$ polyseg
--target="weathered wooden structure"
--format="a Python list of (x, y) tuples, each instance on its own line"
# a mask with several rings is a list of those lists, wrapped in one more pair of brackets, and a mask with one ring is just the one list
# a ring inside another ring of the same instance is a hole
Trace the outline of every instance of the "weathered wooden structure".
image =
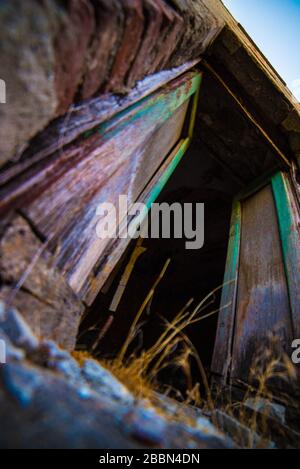
[[(126, 239), (100, 240), (96, 234), (96, 209), (101, 202), (116, 202), (120, 194), (127, 194), (131, 203), (144, 201), (148, 206), (159, 197), (181, 202), (188, 200), (204, 202), (207, 208), (205, 249), (189, 257), (180, 247), (169, 245), (172, 255), (179, 252), (170, 283), (164, 286), (167, 297), (171, 287), (178, 292), (177, 305), (188, 295), (204, 295), (222, 283), (225, 274), (218, 325), (212, 321), (208, 360), (212, 359), (211, 371), (220, 382), (247, 382), (248, 372), (258, 346), (270, 333), (274, 333), (290, 356), (292, 339), (300, 338), (300, 285), (299, 202), (300, 114), (288, 89), (242, 28), (233, 19), (218, 0), (142, 0), (23, 1), (13, 0), (1, 6), (1, 78), (7, 82), (7, 105), (0, 104), (0, 149), (1, 155), (0, 188), (1, 233), (0, 252), (1, 282), (0, 297), (20, 310), (37, 334), (52, 338), (70, 350), (74, 349), (80, 321), (110, 289), (131, 246)], [(182, 277), (182, 269), (188, 269), (186, 284)], [(115, 322), (124, 323), (124, 314)], [(201, 338), (204, 348), (205, 329)]]

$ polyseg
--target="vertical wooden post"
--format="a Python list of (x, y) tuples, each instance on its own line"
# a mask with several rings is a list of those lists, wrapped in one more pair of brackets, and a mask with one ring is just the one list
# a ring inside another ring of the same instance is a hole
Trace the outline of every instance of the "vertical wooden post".
[(241, 205), (239, 201), (235, 201), (233, 205), (230, 233), (228, 248), (227, 258), (221, 302), (218, 325), (212, 364), (212, 372), (222, 378), (222, 383), (225, 384), (229, 371), (231, 360), (232, 344), (234, 329), (236, 301), (238, 278), (241, 230)]
[(300, 224), (300, 217), (297, 206), (293, 197), (287, 176), (280, 172), (275, 175), (272, 179), (272, 186), (277, 212), (280, 235), (286, 275), (287, 279), (293, 325), (295, 338), (300, 338)]

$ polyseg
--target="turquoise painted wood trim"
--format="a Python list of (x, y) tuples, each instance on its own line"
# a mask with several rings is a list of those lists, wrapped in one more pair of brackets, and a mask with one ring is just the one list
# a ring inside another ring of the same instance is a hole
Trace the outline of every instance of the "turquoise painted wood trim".
[(174, 172), (189, 147), (190, 141), (189, 139), (186, 139), (179, 143), (179, 144), (175, 151), (173, 158), (166, 170), (160, 178), (155, 186), (152, 190), (146, 202), (146, 205), (149, 211), (151, 208), (151, 204), (154, 203)]
[(179, 85), (172, 88), (172, 84), (145, 98), (121, 112), (108, 121), (102, 124), (94, 130), (101, 134), (105, 139), (109, 139), (116, 135), (129, 124), (136, 122), (138, 126), (138, 121), (147, 115), (149, 121), (149, 125), (154, 124), (158, 121), (162, 123), (169, 119), (177, 109), (195, 94), (199, 90), (202, 80), (202, 74), (198, 72), (190, 72)]
[(190, 143), (190, 139), (184, 139), (179, 142), (177, 146), (169, 156), (168, 159), (170, 160), (161, 176), (159, 178), (144, 201), (143, 202), (145, 205), (146, 210), (139, 214), (136, 219), (135, 219), (130, 222), (131, 228), (134, 231), (138, 230), (145, 220), (150, 210), (152, 205), (156, 200), (176, 169), (178, 165), (182, 159), (188, 148)]
[(226, 382), (230, 369), (231, 358), (233, 339), (236, 308), (237, 289), (238, 281), (239, 262), (241, 235), (241, 224), (242, 220), (241, 203), (236, 200), (233, 205), (229, 241), (228, 246), (226, 266), (223, 285), (220, 310), (214, 351), (212, 365), (212, 372), (222, 377), (222, 383)]
[[(188, 137), (181, 140), (175, 148), (169, 157), (171, 160), (169, 164), (157, 182), (152, 189), (148, 197), (144, 202), (148, 213), (144, 213), (135, 221), (130, 222), (136, 225), (136, 228), (142, 224), (151, 208), (151, 206), (157, 199), (171, 177), (188, 149), (191, 143), (194, 131), (199, 101), (201, 82), (202, 84), (202, 73), (198, 73), (193, 76), (192, 84), (188, 94), (188, 100), (192, 95), (192, 106), (188, 128)], [(187, 100), (185, 99), (179, 106)], [(180, 92), (177, 91), (179, 97)]]
[(173, 152), (174, 155), (172, 161), (151, 192), (150, 196), (146, 203), (148, 210), (150, 210), (151, 206), (155, 201), (167, 183), (190, 146), (193, 137), (195, 126), (196, 118), (199, 102), (200, 91), (202, 80), (202, 74), (198, 74), (195, 78), (193, 85), (193, 91), (194, 96), (191, 98), (193, 99), (188, 130), (188, 137), (181, 140)]
[(193, 98), (191, 113), (189, 126), (188, 133), (188, 138), (191, 140), (193, 137), (196, 123), (197, 113), (199, 105), (200, 92), (201, 88), (202, 79), (202, 75), (201, 74), (198, 80), (198, 86)]
[(272, 186), (277, 213), (279, 229), (288, 287), (295, 338), (300, 338), (300, 243), (299, 218), (298, 209), (294, 200), (290, 186), (287, 178), (283, 173), (279, 172), (272, 178)]

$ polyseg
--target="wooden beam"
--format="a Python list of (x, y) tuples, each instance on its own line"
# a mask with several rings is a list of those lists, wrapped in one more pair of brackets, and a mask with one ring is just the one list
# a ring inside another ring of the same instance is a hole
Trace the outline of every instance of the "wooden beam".
[(276, 155), (279, 158), (286, 168), (291, 168), (291, 163), (289, 159), (279, 147), (277, 146), (269, 135), (253, 115), (231, 89), (230, 87), (216, 71), (206, 60), (203, 60), (202, 63), (204, 66), (223, 87), (226, 91), (232, 97), (239, 107), (242, 112), (251, 122), (256, 128), (262, 136), (272, 148)]
[(239, 266), (239, 260), (241, 236), (241, 205), (239, 201), (235, 201), (233, 205), (227, 259), (225, 270), (224, 283), (221, 301), (217, 332), (211, 369), (213, 373), (221, 377), (222, 384), (225, 384), (230, 370), (235, 317)]
[(34, 138), (28, 150), (26, 150), (22, 159), (0, 173), (0, 187), (51, 155), (58, 151), (62, 152), (67, 145), (83, 136), (89, 136), (93, 129), (110, 120), (117, 114), (127, 109), (133, 105), (161, 89), (183, 74), (195, 67), (201, 61), (199, 59), (190, 61), (179, 67), (149, 76), (137, 83), (135, 87), (125, 96), (121, 96), (108, 93), (75, 104), (66, 115), (55, 120), (43, 131)]

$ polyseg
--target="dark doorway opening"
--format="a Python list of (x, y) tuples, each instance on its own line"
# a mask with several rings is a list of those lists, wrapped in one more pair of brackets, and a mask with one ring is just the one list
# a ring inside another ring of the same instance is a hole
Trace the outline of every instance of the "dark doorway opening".
[[(232, 202), (234, 188), (228, 174), (210, 155), (203, 145), (195, 140), (156, 202), (205, 204), (205, 240), (203, 248), (198, 250), (186, 250), (186, 239), (145, 239), (142, 246), (148, 249), (138, 258), (112, 323), (94, 352), (98, 357), (113, 358), (118, 354), (127, 336), (132, 323), (141, 305), (168, 258), (172, 259), (168, 268), (157, 289), (150, 305), (144, 312), (141, 318), (139, 330), (128, 352), (140, 353), (144, 349), (148, 349), (158, 338), (166, 326), (162, 318), (171, 321), (186, 303), (193, 298), (193, 306), (197, 304), (216, 288), (222, 285), (226, 261)], [(78, 348), (90, 350), (99, 334), (99, 330), (107, 324), (107, 312), (122, 275), (137, 242), (133, 240), (119, 264), (92, 306), (81, 326), (78, 341)], [(218, 315), (217, 311), (214, 315), (187, 328), (185, 332), (195, 347), (206, 371), (209, 375), (216, 334)], [(162, 373), (161, 380), (163, 384), (175, 387), (184, 386), (183, 378), (171, 365)], [(221, 288), (206, 302), (210, 304), (203, 310), (202, 315), (218, 310), (220, 304)], [(194, 366), (195, 380), (200, 381), (199, 373)]]

